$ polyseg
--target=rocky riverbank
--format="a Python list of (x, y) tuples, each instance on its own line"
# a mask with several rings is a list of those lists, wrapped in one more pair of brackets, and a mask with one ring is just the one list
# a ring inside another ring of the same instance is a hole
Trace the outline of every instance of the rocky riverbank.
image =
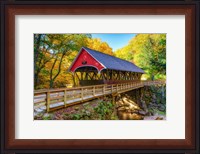
[(131, 91), (117, 96), (116, 106), (119, 119), (126, 120), (165, 120), (166, 118), (166, 89), (165, 85), (158, 85), (156, 86), (151, 86), (145, 87), (139, 90)]

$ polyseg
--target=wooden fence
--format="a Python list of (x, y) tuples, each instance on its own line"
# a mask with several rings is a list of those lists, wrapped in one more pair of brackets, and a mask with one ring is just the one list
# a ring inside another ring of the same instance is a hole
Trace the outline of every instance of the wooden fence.
[(56, 109), (66, 107), (72, 105), (90, 100), (99, 97), (112, 94), (116, 94), (121, 93), (146, 86), (149, 86), (155, 84), (163, 84), (163, 81), (133, 81), (133, 82), (117, 84), (104, 84), (100, 85), (88, 86), (73, 88), (62, 88), (58, 89), (40, 90), (35, 90), (34, 95), (34, 110), (37, 112), (45, 111), (48, 112), (52, 111)]

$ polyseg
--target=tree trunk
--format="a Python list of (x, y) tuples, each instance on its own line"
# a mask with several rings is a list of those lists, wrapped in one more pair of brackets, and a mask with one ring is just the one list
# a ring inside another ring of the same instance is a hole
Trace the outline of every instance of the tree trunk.
[[(63, 53), (60, 61), (58, 70), (57, 74), (53, 77), (53, 70), (58, 59), (58, 57), (56, 58), (51, 69), (50, 74), (50, 88), (53, 88), (53, 85), (55, 80), (60, 73), (61, 69), (62, 62), (65, 55), (65, 53)], [(53, 83), (52, 84), (52, 82), (53, 82)]]
[(36, 66), (36, 62), (38, 57), (40, 45), (41, 38), (41, 34), (38, 34), (38, 38), (36, 44), (36, 50), (34, 52), (34, 63)]
[(53, 80), (53, 70), (55, 65), (57, 61), (57, 58), (55, 59), (50, 72), (50, 79), (49, 88), (53, 88), (53, 83), (51, 82), (55, 82)]
[(73, 87), (77, 86), (76, 85), (75, 76), (76, 75), (72, 74), (73, 83)]
[(36, 44), (36, 49), (34, 51), (34, 86), (36, 89), (38, 78), (38, 72), (37, 68), (36, 63), (38, 59), (39, 49), (40, 48), (41, 34), (39, 34)]
[(153, 82), (154, 80), (154, 75), (151, 75), (151, 78)]
[(50, 79), (50, 88), (53, 88), (54, 82), (54, 80)]
[(34, 87), (36, 88), (38, 85), (38, 76), (40, 71), (37, 71), (34, 76)]

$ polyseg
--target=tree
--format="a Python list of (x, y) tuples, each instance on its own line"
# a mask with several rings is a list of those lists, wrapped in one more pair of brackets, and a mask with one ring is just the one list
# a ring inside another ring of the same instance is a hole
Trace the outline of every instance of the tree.
[(134, 56), (133, 57), (134, 53), (133, 55), (134, 51), (133, 53), (132, 48), (129, 47), (131, 46), (126, 46), (122, 48), (115, 51), (114, 54), (116, 57), (123, 59), (128, 61), (133, 62)]
[(39, 75), (42, 70), (45, 66), (47, 62), (49, 62), (52, 58), (52, 57), (49, 51), (51, 47), (49, 43), (47, 43), (46, 39), (46, 35), (44, 34), (35, 34), (34, 37), (34, 87), (37, 87), (38, 85), (39, 79)]
[(87, 47), (91, 49), (99, 51), (110, 55), (114, 55), (114, 54), (111, 47), (105, 42), (102, 42), (101, 39), (95, 38), (88, 38), (87, 41)]
[[(78, 52), (82, 46), (86, 46), (86, 40), (87, 38), (91, 38), (91, 35), (87, 34), (38, 34), (41, 35), (40, 40), (38, 35), (34, 36), (35, 41), (34, 56), (35, 54), (34, 64), (35, 68), (34, 73), (35, 78), (34, 81), (35, 82), (34, 86), (36, 89), (39, 88), (43, 87), (49, 88), (53, 88), (54, 86), (55, 81), (61, 85), (63, 85), (63, 83), (66, 83), (66, 79), (63, 79), (70, 74), (66, 72), (68, 68), (65, 67), (65, 65), (69, 66), (69, 65), (74, 57), (74, 54), (72, 58), (70, 55), (71, 54), (75, 52)], [(48, 80), (49, 86), (46, 85)], [(58, 80), (62, 78), (62, 81)], [(37, 54), (40, 56), (36, 56)]]
[[(150, 79), (155, 80), (153, 79), (165, 78), (166, 74), (166, 35), (164, 34), (148, 34), (150, 35), (145, 34), (147, 35), (146, 39), (143, 40), (144, 42), (145, 43), (140, 46), (139, 45), (140, 51), (135, 53), (134, 58), (135, 63), (139, 66), (145, 70)], [(141, 35), (146, 35), (144, 34), (138, 34)], [(138, 37), (140, 37), (139, 35)]]
[(155, 79), (161, 79), (166, 77), (166, 35), (164, 34), (137, 34), (135, 37), (130, 40), (128, 45), (120, 49), (115, 52), (115, 56), (133, 62), (144, 70), (146, 74), (145, 75), (146, 77), (154, 80)]

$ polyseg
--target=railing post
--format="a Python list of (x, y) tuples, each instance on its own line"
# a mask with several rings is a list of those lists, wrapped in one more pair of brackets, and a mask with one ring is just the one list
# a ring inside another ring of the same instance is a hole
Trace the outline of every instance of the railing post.
[(103, 85), (103, 93), (105, 96), (105, 85)]
[(66, 90), (64, 90), (64, 104), (65, 108), (67, 103), (65, 102), (67, 101), (66, 96)]
[(111, 93), (113, 93), (113, 83), (111, 86)]
[(77, 98), (75, 96), (75, 90), (73, 90), (73, 96), (72, 94), (73, 98)]
[(81, 100), (83, 100), (83, 88), (81, 88)]
[(95, 85), (93, 88), (93, 96), (95, 96)]
[(46, 104), (47, 102), (46, 106), (47, 114), (50, 110), (50, 95), (49, 91), (47, 91), (46, 96)]

